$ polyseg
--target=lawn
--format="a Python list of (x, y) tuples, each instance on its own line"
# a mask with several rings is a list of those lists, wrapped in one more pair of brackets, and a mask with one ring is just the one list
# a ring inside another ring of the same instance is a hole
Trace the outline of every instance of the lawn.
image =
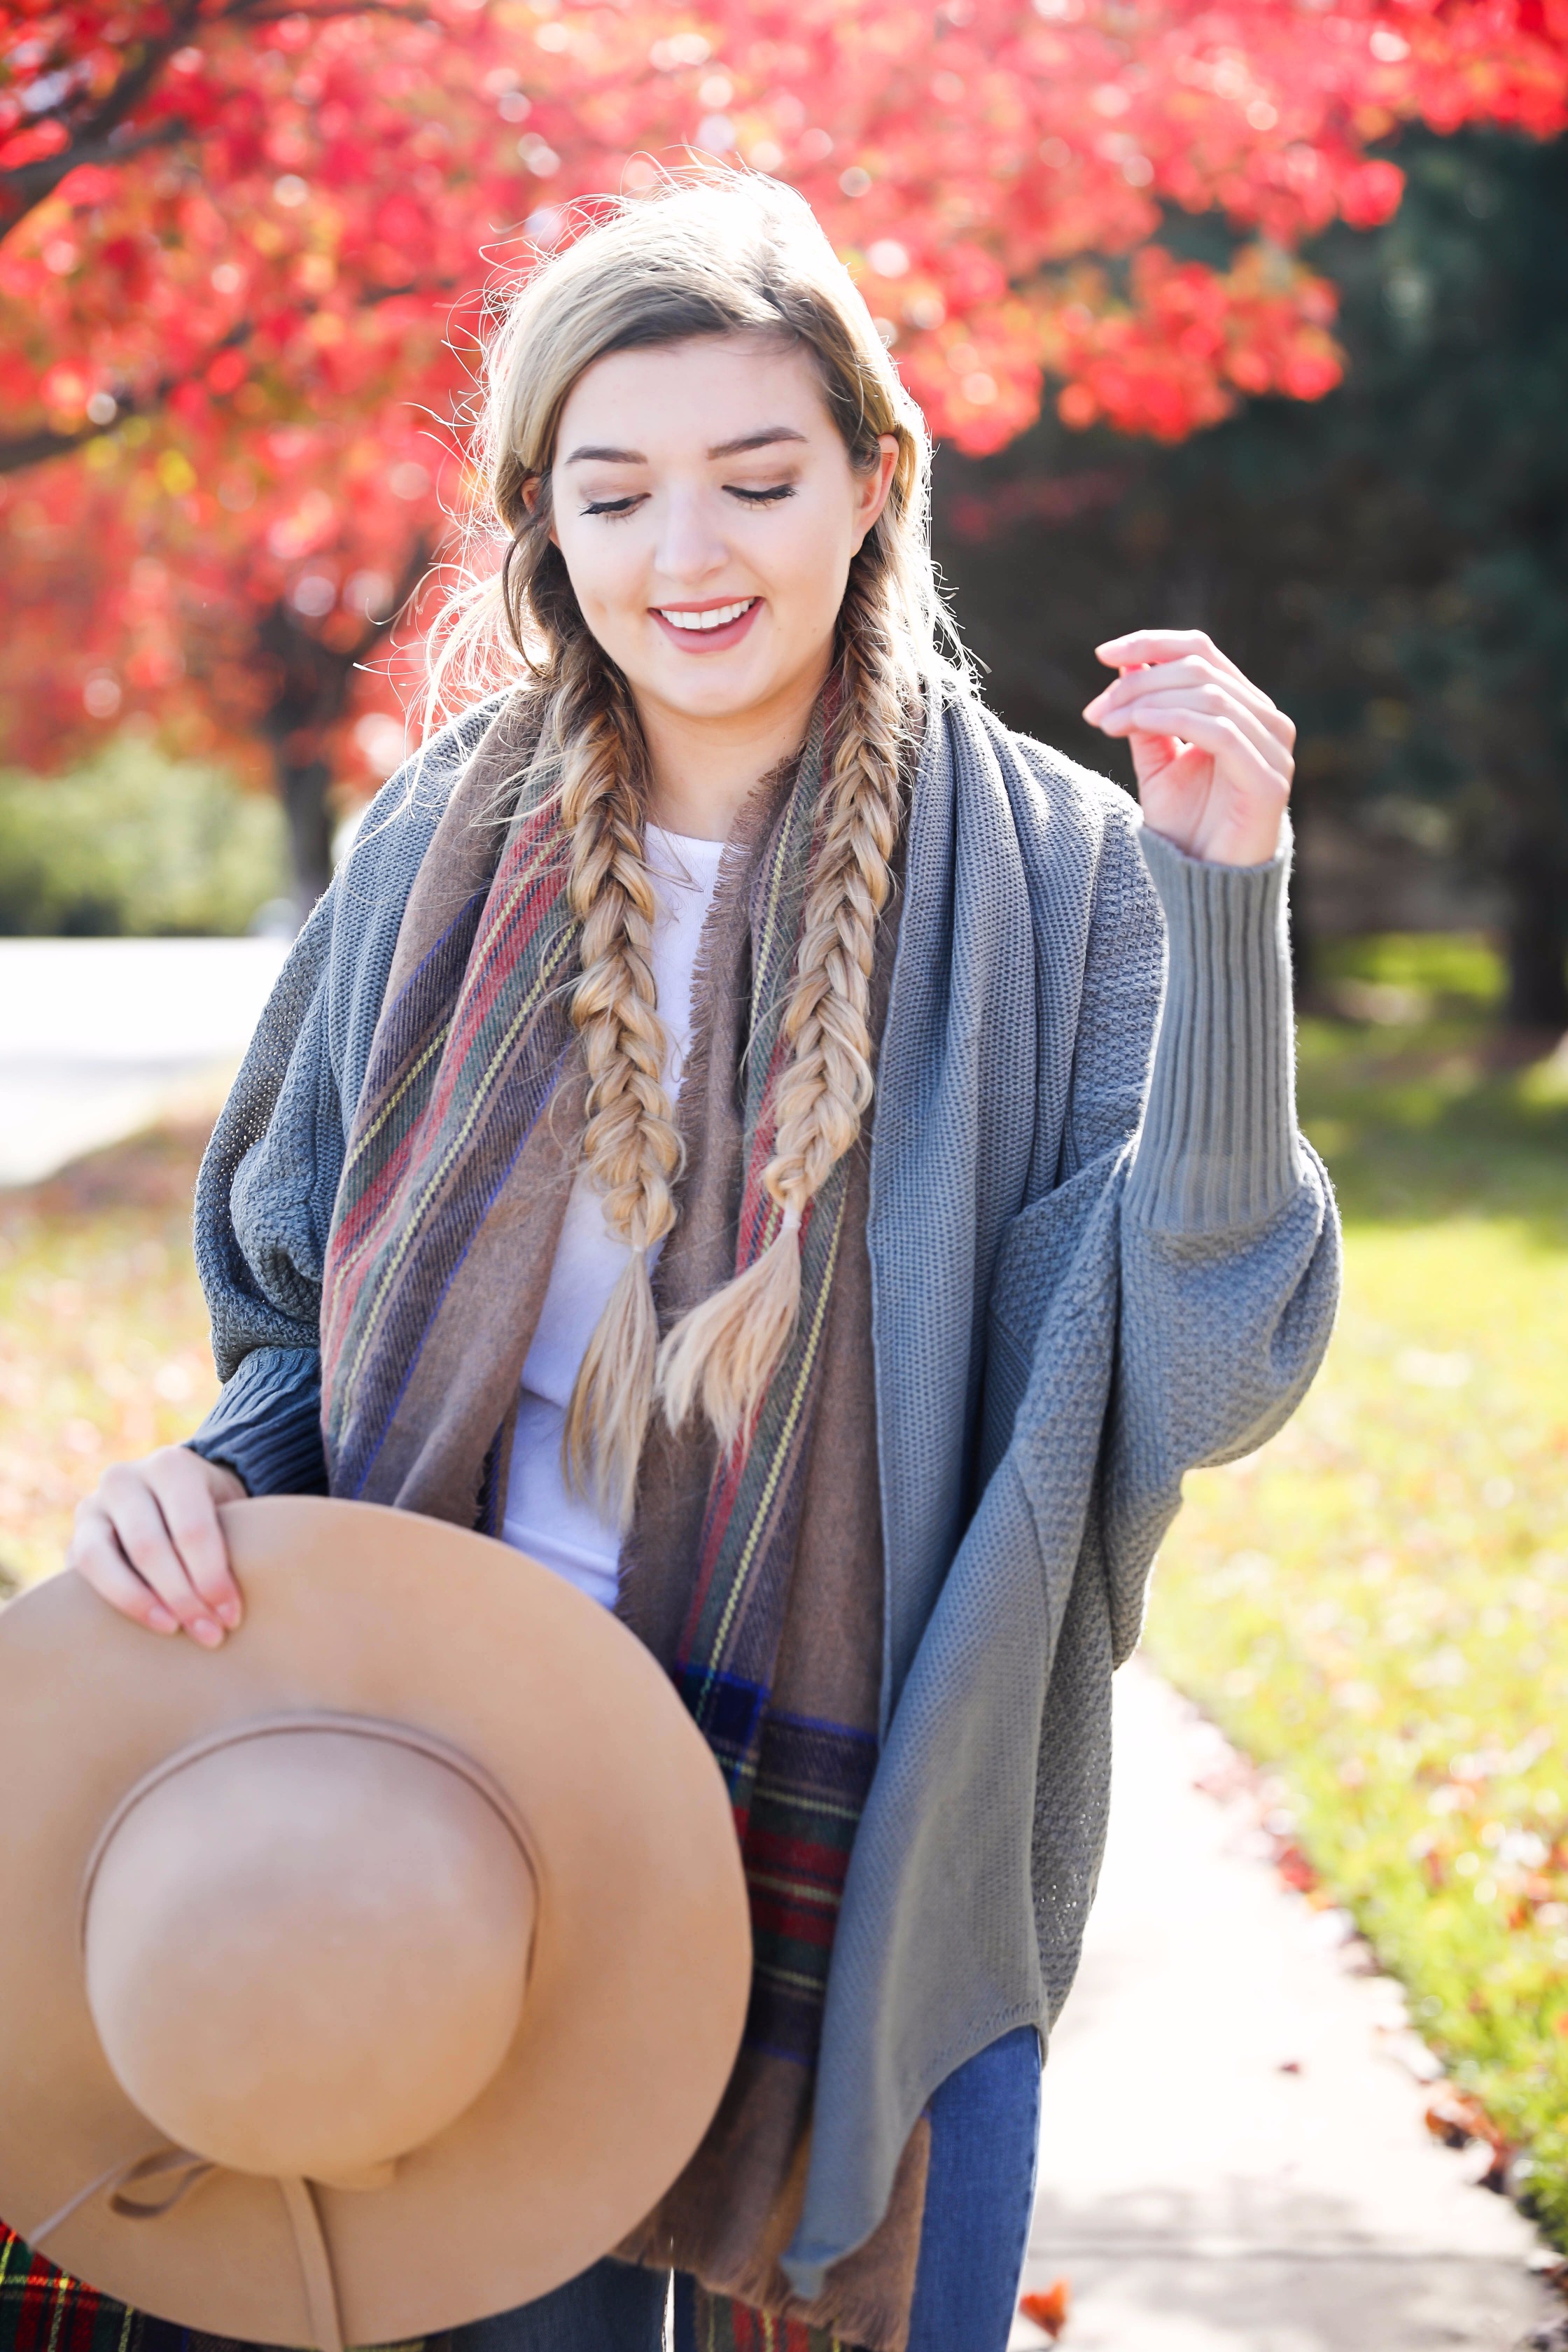
[(1250, 1461), (1195, 1475), (1157, 1571), (1147, 1645), (1159, 1664), (1283, 1783), (1300, 1845), (1408, 1991), (1417, 2025), (1525, 2156), (1530, 2198), (1560, 2240), (1568, 2241), (1568, 1070), (1553, 1061), (1508, 1065), (1485, 1019), (1497, 978), (1484, 952), (1460, 944), (1384, 941), (1342, 959), (1342, 1001), (1376, 1020), (1302, 1024), (1302, 1119), (1333, 1168), (1346, 1223), (1346, 1302), (1323, 1373), (1294, 1423)]

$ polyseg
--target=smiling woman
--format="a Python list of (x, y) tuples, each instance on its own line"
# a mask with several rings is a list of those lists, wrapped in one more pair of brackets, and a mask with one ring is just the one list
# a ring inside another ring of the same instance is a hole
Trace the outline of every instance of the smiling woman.
[(1005, 2352), (1030, 2210), (1041, 2045), (1072, 1982), (1105, 1826), (1110, 1672), (1137, 1642), (1147, 1572), (1188, 1467), (1257, 1446), (1305, 1391), (1332, 1321), (1338, 1249), (1328, 1183), (1295, 1123), (1285, 904), (1290, 722), (1204, 637), (1149, 631), (1100, 649), (1118, 675), (1089, 715), (1131, 742), (1146, 809), (986, 713), (942, 611), (928, 547), (928, 436), (864, 303), (800, 198), (767, 182), (718, 172), (614, 205), (524, 287), (491, 344), (483, 462), (505, 554), (454, 613), (441, 674), (488, 687), (394, 782), (295, 949), (203, 1167), (196, 1225), (224, 1392), (192, 1443), (110, 1473), (80, 1512), (72, 1563), (110, 1602), (166, 1637), (247, 1639), (216, 1504), (242, 1492), (320, 1490), (439, 1516), (499, 1537), (612, 1608), (672, 1677), (724, 1776), (750, 1890), (754, 1965), (746, 2033), (717, 2116), (653, 2210), (588, 2271), (510, 2314), (450, 2309), (456, 2352), (658, 2352), (672, 2271), (677, 2352), (807, 2339), (847, 2352)]

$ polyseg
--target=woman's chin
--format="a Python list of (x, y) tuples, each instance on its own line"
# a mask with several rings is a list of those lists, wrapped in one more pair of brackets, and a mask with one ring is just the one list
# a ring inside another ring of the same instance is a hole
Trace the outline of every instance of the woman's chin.
[(645, 693), (681, 717), (691, 719), (734, 720), (772, 707), (790, 688), (790, 677), (773, 666), (742, 657), (746, 649), (736, 647), (733, 657), (722, 652), (709, 656), (677, 656), (652, 666), (640, 676), (627, 670), (635, 694)]

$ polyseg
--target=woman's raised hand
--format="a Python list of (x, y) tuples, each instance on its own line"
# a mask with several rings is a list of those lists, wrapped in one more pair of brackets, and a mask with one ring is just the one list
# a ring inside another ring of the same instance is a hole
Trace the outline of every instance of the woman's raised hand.
[(117, 1610), (153, 1632), (171, 1635), (182, 1630), (205, 1647), (216, 1648), (241, 1620), (242, 1604), (217, 1513), (218, 1505), (243, 1498), (247, 1490), (237, 1474), (182, 1445), (170, 1445), (139, 1461), (110, 1469), (78, 1510), (66, 1563)]
[(1104, 733), (1129, 739), (1145, 820), (1151, 828), (1194, 858), (1231, 866), (1268, 863), (1279, 851), (1293, 772), (1294, 725), (1200, 630), (1133, 632), (1096, 646), (1097, 658), (1121, 675), (1086, 707), (1083, 716)]

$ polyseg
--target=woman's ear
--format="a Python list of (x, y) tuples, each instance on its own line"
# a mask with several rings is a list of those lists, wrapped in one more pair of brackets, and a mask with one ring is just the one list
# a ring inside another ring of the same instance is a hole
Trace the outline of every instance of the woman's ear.
[[(536, 475), (527, 479), (522, 488), (521, 494), (523, 504), (531, 516), (536, 511), (539, 501), (543, 492), (545, 478), (542, 475)], [(552, 543), (560, 548), (552, 516), (548, 534)]]
[(879, 457), (877, 466), (858, 477), (858, 499), (856, 518), (854, 551), (858, 552), (885, 508), (889, 494), (900, 453), (900, 444), (896, 436), (886, 434), (879, 436)]

